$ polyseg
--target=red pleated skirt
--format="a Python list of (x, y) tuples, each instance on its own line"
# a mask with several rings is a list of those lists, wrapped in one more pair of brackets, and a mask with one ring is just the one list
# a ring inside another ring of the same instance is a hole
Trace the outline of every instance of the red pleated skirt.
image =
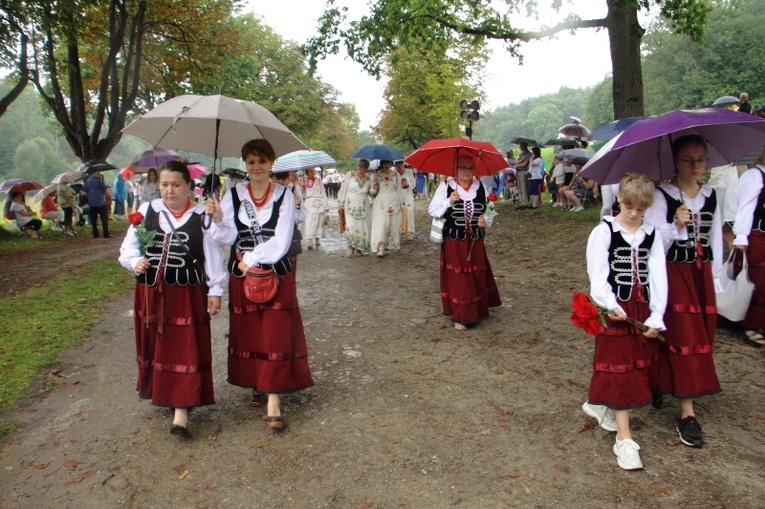
[[(605, 405), (613, 409), (626, 409), (642, 407), (652, 401), (650, 375), (650, 367), (659, 360), (659, 339), (647, 339), (639, 329), (623, 321), (614, 321), (606, 317), (607, 329), (595, 337), (595, 348), (591, 381), (588, 397), (588, 401), (593, 404)], [(643, 322), (650, 316), (650, 311), (647, 303), (638, 302), (637, 292), (634, 291), (629, 301), (620, 303), (628, 317)]]
[[(475, 240), (470, 252), (471, 239), (461, 240), (449, 238), (444, 238), (440, 256), (440, 286), (443, 314), (451, 317), (451, 321), (466, 324), (475, 322), (481, 317), (489, 315), (489, 307), (495, 307), (501, 305), (501, 301), (498, 290), (485, 249), (484, 239)], [(468, 260), (469, 250), (472, 258)]]
[(657, 391), (663, 394), (670, 394), (679, 398), (688, 399), (719, 392), (721, 388), (717, 377), (713, 359), (713, 350), (717, 316), (714, 286), (710, 263), (702, 263), (700, 269), (693, 263), (667, 262), (668, 284), (668, 301), (664, 319), (667, 330), (664, 334), (666, 342), (660, 345), (660, 359), (653, 374), (654, 384)]
[[(751, 328), (765, 328), (765, 233), (753, 229), (748, 237), (748, 247), (746, 252), (748, 265), (748, 271), (749, 279), (755, 284), (755, 290), (747, 313), (743, 321), (741, 322), (743, 326)], [(740, 270), (742, 257), (737, 255), (737, 267), (735, 272), (736, 276)]]
[(134, 314), (138, 375), (137, 390), (141, 398), (150, 399), (154, 405), (184, 408), (214, 404), (210, 320), (207, 310), (207, 288), (203, 285), (186, 286), (170, 285), (161, 282), (154, 286), (135, 285)]
[(230, 317), (228, 363), (228, 382), (237, 386), (255, 389), (265, 393), (289, 393), (312, 386), (313, 382), (308, 362), (307, 347), (298, 303), (294, 272), (279, 276), (278, 293), (272, 301), (264, 304), (254, 303), (245, 298), (243, 284), (245, 279), (229, 276), (229, 303)]

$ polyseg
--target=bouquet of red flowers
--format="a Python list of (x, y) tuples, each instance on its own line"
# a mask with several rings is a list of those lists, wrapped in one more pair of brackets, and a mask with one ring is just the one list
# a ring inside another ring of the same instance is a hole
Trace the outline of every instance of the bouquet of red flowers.
[[(572, 313), (570, 319), (573, 324), (583, 330), (588, 334), (595, 336), (606, 328), (605, 316), (611, 314), (611, 310), (609, 310), (596, 304), (589, 295), (581, 292), (577, 292), (573, 294), (572, 303)], [(644, 332), (650, 328), (643, 323), (628, 317), (624, 320)], [(655, 338), (661, 341), (665, 341), (665, 338), (660, 334)]]

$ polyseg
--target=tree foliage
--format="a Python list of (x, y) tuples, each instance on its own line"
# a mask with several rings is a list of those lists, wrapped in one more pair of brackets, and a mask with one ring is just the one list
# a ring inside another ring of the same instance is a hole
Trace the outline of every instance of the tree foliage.
[[(522, 7), (531, 13), (537, 6), (536, 0), (505, 0), (506, 8), (501, 11), (492, 7), (492, 3), (473, 0), (378, 0), (371, 2), (370, 13), (352, 22), (347, 21), (347, 8), (337, 6), (335, 0), (329, 0), (327, 9), (319, 21), (318, 35), (308, 41), (307, 50), (313, 62), (326, 55), (337, 53), (343, 44), (350, 57), (359, 62), (372, 74), (379, 76), (384, 61), (398, 46), (413, 47), (418, 44), (424, 44), (424, 49), (449, 48), (466, 39), (478, 40), (493, 39), (503, 40), (509, 53), (519, 56), (521, 44), (526, 41), (548, 37), (560, 32), (588, 28), (604, 28), (609, 31), (614, 81), (614, 112), (617, 117), (642, 115), (643, 105), (642, 75), (640, 65), (640, 43), (644, 31), (637, 21), (637, 10), (657, 7), (676, 32), (687, 34), (694, 40), (701, 40), (709, 7), (704, 0), (606, 0), (608, 15), (601, 19), (584, 19), (572, 14), (556, 25), (535, 31), (522, 30), (516, 20)], [(560, 8), (561, 0), (554, 0), (553, 7)]]
[(486, 59), (480, 47), (471, 45), (462, 47), (459, 53), (450, 56), (442, 49), (424, 50), (401, 47), (392, 55), (388, 73), (390, 78), (385, 91), (386, 106), (376, 132), (387, 141), (413, 149), (417, 148), (429, 139), (454, 137), (463, 134), (460, 125), (465, 122), (460, 119), (461, 109), (459, 105), (462, 100), (482, 99), (482, 94), (475, 82)]
[(738, 96), (740, 92), (748, 92), (753, 103), (765, 103), (765, 82), (760, 78), (761, 55), (752, 48), (761, 47), (765, 32), (765, 16), (761, 2), (754, 0), (716, 1), (709, 17), (709, 28), (704, 45), (699, 45), (687, 37), (672, 37), (668, 26), (661, 22), (651, 27), (646, 36), (644, 64), (646, 84), (646, 109), (648, 114), (657, 114), (676, 108), (695, 108), (711, 106), (716, 98), (725, 95)]
[(167, 84), (175, 82), (177, 91), (197, 74), (212, 74), (219, 64), (219, 48), (237, 43), (233, 33), (227, 30), (224, 22), (232, 12), (234, 0), (42, 0), (35, 2), (8, 2), (2, 6), (2, 36), (6, 42), (14, 37), (23, 42), (5, 48), (3, 58), (7, 63), (29, 48), (30, 54), (26, 74), (54, 115), (68, 144), (80, 159), (105, 158), (120, 139), (126, 120), (137, 104), (149, 105), (175, 91)]

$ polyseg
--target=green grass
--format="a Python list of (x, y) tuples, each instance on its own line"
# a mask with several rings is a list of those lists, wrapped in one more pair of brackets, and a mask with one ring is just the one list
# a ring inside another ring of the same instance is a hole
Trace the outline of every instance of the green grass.
[[(0, 326), (0, 411), (8, 410), (25, 397), (40, 375), (42, 368), (55, 365), (61, 352), (89, 339), (88, 334), (108, 303), (131, 289), (132, 276), (112, 260), (100, 259), (68, 272), (63, 273), (43, 286), (31, 289), (19, 294), (0, 298), (0, 307), (3, 311), (3, 318)], [(44, 386), (49, 389), (50, 380), (44, 380)], [(2, 423), (5, 430), (7, 423)]]
[[(15, 253), (26, 250), (56, 245), (61, 245), (63, 250), (66, 243), (76, 242), (80, 239), (87, 239), (91, 238), (91, 226), (87, 224), (81, 227), (75, 225), (75, 230), (77, 233), (77, 238), (68, 237), (56, 231), (49, 230), (50, 221), (43, 219), (43, 227), (40, 232), (42, 239), (38, 240), (32, 239), (24, 235), (20, 235), (16, 233), (17, 229), (7, 220), (0, 218), (0, 256)], [(123, 220), (111, 220), (109, 224), (110, 228), (110, 234), (118, 236), (123, 236), (129, 226), (127, 221)], [(99, 231), (101, 227), (99, 223)]]
[[(542, 201), (537, 210), (529, 212), (536, 214), (541, 214), (552, 219), (586, 221), (596, 225), (600, 218), (600, 203), (596, 206), (587, 206), (584, 211), (575, 213), (553, 207), (550, 201), (550, 195), (547, 191), (541, 194)], [(507, 201), (496, 201), (495, 206), (501, 215), (504, 210), (507, 215), (513, 212), (518, 203)]]

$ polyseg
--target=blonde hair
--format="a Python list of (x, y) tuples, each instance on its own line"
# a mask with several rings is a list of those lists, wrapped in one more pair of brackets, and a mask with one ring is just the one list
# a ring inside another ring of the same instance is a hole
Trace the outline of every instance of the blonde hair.
[(653, 202), (653, 195), (655, 188), (653, 181), (648, 175), (636, 172), (628, 172), (622, 176), (618, 195), (620, 203), (624, 203), (636, 207), (643, 207), (647, 208), (651, 206)]

